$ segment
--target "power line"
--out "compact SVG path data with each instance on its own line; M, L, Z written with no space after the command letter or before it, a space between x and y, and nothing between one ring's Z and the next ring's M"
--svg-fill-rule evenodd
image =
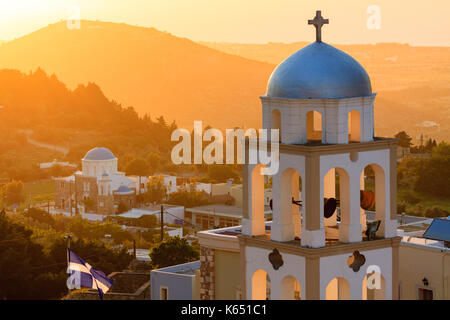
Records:
M186 223L192 226L197 231L197 229L199 229L197 226L181 218L180 218L177 216L170 213L166 210L164 210L164 212L178 219L179 220L183 221L183 224ZM198 230L198 231L202 231L203 230Z

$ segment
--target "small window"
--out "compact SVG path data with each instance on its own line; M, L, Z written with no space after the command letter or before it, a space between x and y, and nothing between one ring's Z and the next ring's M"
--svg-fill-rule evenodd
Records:
M418 291L418 296L419 300L433 300L433 290L426 289L422 288L419 288Z
M168 288L166 287L161 287L160 290L160 300L168 300Z

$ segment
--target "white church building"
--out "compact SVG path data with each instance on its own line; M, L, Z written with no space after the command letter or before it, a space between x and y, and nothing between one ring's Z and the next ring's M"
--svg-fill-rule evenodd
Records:
M396 202L396 139L374 137L374 106L376 95L372 90L370 78L362 66L349 55L321 41L321 27L328 23L318 10L315 19L308 22L316 27L316 41L290 56L275 69L269 80L266 94L261 97L263 114L263 129L280 129L279 170L272 178L273 221L267 224L264 219L264 177L261 173L262 164L245 164L243 175L244 209L242 227L227 231L216 230L199 233L201 253L200 299L219 299L237 297L244 299L399 299L399 279L398 270L400 237L397 237ZM365 191L365 171L369 167L374 175L373 191ZM375 206L376 222L367 223L365 211ZM225 295L225 290L233 290L232 294ZM212 264L214 273L208 272ZM240 274L236 278L232 273Z
M66 209L74 208L75 204L81 205L84 200L89 198L93 201L94 211L101 214L114 214L120 202L131 210L136 202L136 191L138 188L138 181L137 177L127 177L124 172L118 171L118 160L115 156L108 148L98 147L88 151L82 160L82 170L69 177L59 178L55 178L55 201L57 208Z

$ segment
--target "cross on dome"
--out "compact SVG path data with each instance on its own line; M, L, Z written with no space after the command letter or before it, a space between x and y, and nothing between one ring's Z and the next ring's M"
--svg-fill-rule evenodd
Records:
M322 42L321 35L321 30L324 24L329 24L329 19L323 19L322 15L321 17L321 12L319 9L317 12L316 10L316 15L314 19L312 20L308 20L308 24L310 25L314 25L316 29L316 42Z

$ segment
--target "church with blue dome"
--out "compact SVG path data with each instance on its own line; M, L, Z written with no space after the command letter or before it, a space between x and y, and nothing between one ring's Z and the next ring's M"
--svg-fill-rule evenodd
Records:
M136 196L138 188L138 179L135 177L128 177L122 172L118 172L118 160L115 156L109 149L102 147L97 147L88 151L82 159L82 170L69 177L55 179L55 203L58 208L70 210L72 206L82 206L89 198L92 205L92 211L101 214L115 214L120 204L130 209L134 207L136 203Z

